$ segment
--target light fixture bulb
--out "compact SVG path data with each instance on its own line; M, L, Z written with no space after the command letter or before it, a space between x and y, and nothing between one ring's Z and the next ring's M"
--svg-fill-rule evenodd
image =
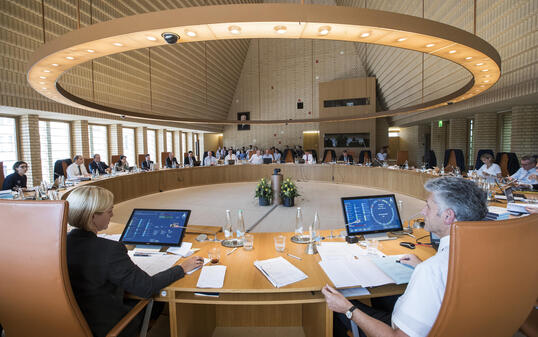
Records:
M469 56L469 57L464 58L467 60L471 60L473 58Z
M67 56L66 59L70 60L74 60L74 57L70 56Z
M118 46L119 47L123 46L123 44L118 42L113 43L114 46Z
M43 72L48 73L50 73L50 70L46 69L44 70L43 71Z
M453 54L456 53L456 50L451 50L450 49L449 54Z
M283 34L287 32L287 27L285 26L275 26L274 28L275 32L279 34Z
M233 25L235 26L230 26L228 29L231 34L237 35L241 33L241 27L237 26Z
M56 63L53 63L52 66L57 67L60 65Z
M331 29L331 27L329 26L322 26L324 27L320 27L318 31L320 33L318 34L324 36L328 35Z
M402 42L408 39L404 37L397 39L398 42Z
M481 66L485 63L480 62L482 63L477 63L476 66Z
M431 43L429 44L427 44L426 47L429 48L435 46L435 44Z
M93 53L96 51L92 49L88 49L87 52L89 53Z
M486 72L490 70L489 69L483 69L482 72Z
M365 38L370 36L370 33L368 32L366 32L361 34L360 33L360 37Z
M193 31L187 30L186 31L186 35L190 37L196 37L197 35L197 33Z
M41 79L45 79L48 77L42 76L38 77Z

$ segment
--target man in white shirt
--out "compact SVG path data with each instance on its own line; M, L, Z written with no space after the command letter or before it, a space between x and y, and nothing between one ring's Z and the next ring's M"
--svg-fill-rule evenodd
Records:
M204 166L213 166L217 165L217 160L213 155L212 151L208 151L207 157L204 160Z
M537 184L536 180L531 179L531 176L537 175L536 164L536 159L531 156L523 156L521 159L521 166L519 170L511 176L510 175L510 179L517 180L517 185L524 187L532 187L533 184Z
M272 163L274 160L274 158L272 154L271 154L269 149L266 149L264 155L261 157L264 158L271 159Z
M373 308L358 302L351 303L336 290L327 285L322 290L329 308L337 313L346 313L345 319L339 314L335 323L349 323L348 319L353 320L359 327L361 336L409 336L426 337L434 324L441 306L445 291L447 279L449 258L450 228L455 221L477 221L483 219L487 213L487 202L485 193L474 182L455 177L443 177L430 180L425 184L425 189L430 192L427 202L422 211L425 222L425 229L440 237L440 245L436 254L423 262L416 255L405 255L400 261L415 268L405 292L396 302L391 317L389 312Z
M226 155L225 160L225 164L227 165L231 164L228 162L231 160L233 160L235 164L235 162L237 159L236 155L234 154L232 149L231 148L228 152L228 155Z
M376 154L376 158L380 161L383 162L387 160L388 158L388 148L389 147L385 146L380 150L380 152Z
M90 175L88 173L86 168L84 164L84 160L83 156L79 155L76 155L73 159L73 163L67 167L66 171L67 175L67 179L79 179L85 177L89 177Z
M254 164L263 164L263 158L262 158L260 150L256 150L256 153L251 156L249 160L249 163Z
M314 160L312 155L310 151L306 151L302 158L305 162L307 164L314 164Z

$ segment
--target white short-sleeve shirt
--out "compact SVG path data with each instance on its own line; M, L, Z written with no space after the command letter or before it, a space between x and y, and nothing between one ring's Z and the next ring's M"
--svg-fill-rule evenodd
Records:
M392 324L397 327L411 337L426 337L434 324L440 309L444 295L446 286L448 270L450 236L444 236L440 241L438 252L432 257L417 265L405 292L398 300L395 305L392 315Z
M88 173L84 164L78 165L75 163L70 164L66 169L67 179L75 179L78 177L83 177L83 176L88 174ZM80 173L79 170L79 165L80 167Z
M495 163L492 163L492 164L488 169L486 164L483 164L478 171L477 170L478 175L484 177L483 172L487 173L493 177L490 178L494 179L497 175L502 173L501 169L499 165Z

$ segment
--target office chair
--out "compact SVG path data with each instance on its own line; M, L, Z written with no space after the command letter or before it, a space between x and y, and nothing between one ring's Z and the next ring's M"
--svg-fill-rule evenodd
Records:
M527 217L498 221L456 222L451 228L448 278L444 298L437 318L428 336L480 336L497 337L513 336L526 320L534 306L538 297L538 265L535 260L538 255L538 213ZM352 331L357 327L352 321ZM357 332L354 336L359 337Z
M3 272L0 284L0 320L8 337L28 336L53 337L59 336L82 337L92 337L93 335L73 295L67 268L66 249L66 234L68 203L64 201L22 201L0 200L0 212L2 219L0 226L0 268ZM153 299L140 301L106 336L116 337L135 316L147 306L142 328L141 337L145 336L153 303Z

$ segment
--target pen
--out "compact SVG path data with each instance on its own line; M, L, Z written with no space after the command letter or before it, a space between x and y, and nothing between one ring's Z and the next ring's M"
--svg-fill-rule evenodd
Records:
M287 253L287 255L293 258L300 260L301 260L303 259L299 257L291 254Z
M226 253L226 255L230 255L231 254L238 249L236 248L238 247L234 248L230 251Z

